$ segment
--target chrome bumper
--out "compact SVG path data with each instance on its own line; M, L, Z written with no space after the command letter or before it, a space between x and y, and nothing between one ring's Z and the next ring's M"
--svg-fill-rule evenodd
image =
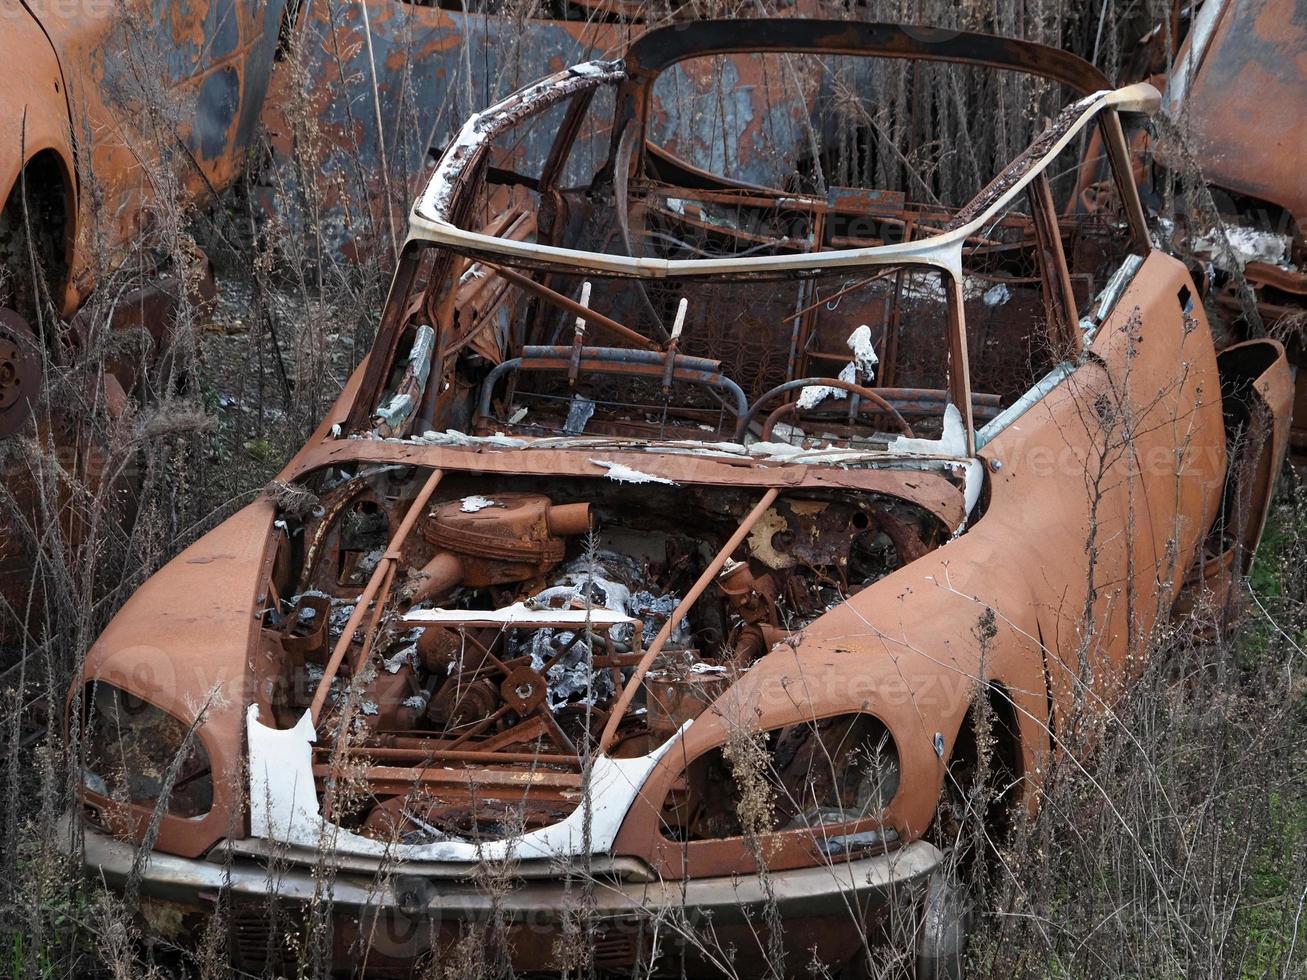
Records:
M139 893L143 898L197 910L212 909L220 894L247 908L266 907L270 899L290 907L330 900L334 915L359 923L383 923L382 933L397 936L396 923L423 927L493 922L546 934L575 916L581 885L560 877L527 877L495 896L468 878L416 873L420 866L392 865L383 873L338 866L328 854L321 865L277 861L273 871L266 861L228 851L221 858L187 859L156 852L150 855L140 880ZM916 841L892 853L767 874L668 881L597 879L585 901L586 915L608 926L630 927L672 910L692 922L710 919L715 928L754 921L773 900L782 920L803 920L866 914L897 900L915 901L944 855L927 841ZM136 848L88 827L84 829L84 861L88 874L120 890L130 875ZM529 870L528 874L545 874L542 867Z

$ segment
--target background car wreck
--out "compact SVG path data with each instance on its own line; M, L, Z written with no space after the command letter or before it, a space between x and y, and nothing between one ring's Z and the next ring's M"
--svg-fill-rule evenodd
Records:
M49 533L62 536L71 552L79 552L96 509L108 504L116 523L131 525L139 481L121 445L91 421L107 413L110 427L129 425L134 406L150 404L182 387L198 309L214 296L206 261L191 239L160 218L171 206L210 199L240 176L265 104L284 3L144 2L79 5L30 0L6 6L0 53L7 65L22 65L0 105L0 190L5 194L0 219L0 448L5 520L0 527L0 644L39 638L48 619L39 583L34 581L32 552ZM83 360L97 362L87 381L63 382L57 393L42 388ZM56 466L34 462L32 445L49 448ZM88 303L96 286L104 287L100 302ZM30 422L36 439L21 446ZM130 254L139 268L121 269Z
M924 885L941 853L930 837L942 794L977 761L965 719L976 702L995 711L996 759L1016 786L1005 807L1031 802L1038 774L1059 753L1084 750L1083 707L1113 701L1140 667L1140 638L1167 615L1194 560L1246 568L1287 440L1288 371L1277 343L1263 340L1217 354L1185 267L1151 247L1116 115L1156 106L1148 86L1113 91L1091 67L1059 52L964 33L942 38L882 25L710 22L640 40L621 62L593 62L551 76L467 123L417 204L374 351L308 445L284 471L279 498L258 501L180 555L131 599L92 651L69 700L72 725L140 732L87 762L88 856L107 876L128 880L133 858L103 830L151 836L159 868L141 886L172 899L209 886L203 853L235 855L243 895L268 889L259 861L277 848L292 866L278 884L294 902L317 894L310 874L325 833L334 881L358 889L392 859L454 877L479 858L515 855L525 876L557 876L551 858L598 861L624 916L668 900L654 881L680 881L707 908L711 890L756 883L764 839L767 869L785 883L825 876L790 921L808 919L826 963L858 955L863 938L832 921L845 867L887 906L898 883ZM947 204L913 205L905 192L802 187L821 161L794 157L800 186L777 190L732 180L645 143L658 84L681 62L700 58L711 93L714 57L743 50L1015 67L1063 83L1076 97L989 185ZM1094 128L1116 173L1115 207L1067 220L1057 162ZM586 116L615 87L613 139L587 142ZM767 956L749 919L722 927L745 958ZM771 804L750 810L741 759L753 753ZM533 162L521 130L541 121L558 139ZM557 882L527 890L525 912L558 909ZM637 924L610 952L614 966L642 956ZM522 966L554 966L551 949L518 946ZM429 906L456 935L459 899ZM398 896L386 885L369 904L388 913ZM1227 444L1247 445L1237 467L1227 464ZM248 740L249 784L241 780L242 732Z
M1307 193L1295 162L1303 157L1307 106L1307 73L1298 54L1307 35L1307 9L1292 0L1269 2L1229 2L1204 4L1185 40L1166 88L1166 112L1188 142L1190 152L1213 196L1214 215L1201 212L1211 227L1196 221L1176 233L1177 246L1198 254L1208 265L1220 327L1235 337L1254 336L1264 331L1283 340L1297 369L1304 365L1303 330L1307 315ZM1294 410L1293 446L1295 453L1307 452L1307 376L1299 369ZM1158 149L1159 160L1170 170L1186 173L1187 157L1164 139ZM1196 188L1181 186L1181 193L1197 196ZM1165 194L1169 187L1159 179L1158 191ZM1181 181L1193 183L1188 173Z

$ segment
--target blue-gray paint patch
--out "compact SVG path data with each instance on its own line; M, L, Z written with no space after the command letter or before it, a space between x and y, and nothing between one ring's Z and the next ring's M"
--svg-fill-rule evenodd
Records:
M185 28L187 24L195 25L199 19L191 14L191 0L155 0L153 7L153 18L143 38L124 38L128 43L137 44L150 60L163 67L167 86L172 87L195 75L207 53ZM175 24L182 29L174 30Z
M256 20L252 28L258 40L250 48L244 60L244 84L240 119L235 136L236 147L243 149L248 146L258 124L269 85L279 39L280 28L287 0L267 0L262 6L261 20Z
M204 33L207 47L206 60L214 62L223 60L236 52L240 44L240 17L235 0L210 0L210 5L204 26Z
M240 80L236 69L229 66L207 77L198 92L195 120L190 141L191 148L204 160L211 160L221 156L227 144L227 135L240 104Z

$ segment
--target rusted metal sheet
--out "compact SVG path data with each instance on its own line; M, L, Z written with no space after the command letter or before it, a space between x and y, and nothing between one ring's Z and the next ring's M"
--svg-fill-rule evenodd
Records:
M40 100L55 127L78 140L80 158L75 158L69 144L57 148L64 172L77 175L69 212L69 288L64 311L71 312L92 285L93 231L115 251L140 232L160 186L177 179L186 198L201 199L229 185L243 166L269 84L285 0L130 0L126 3L80 5L51 0L23 0L58 62L57 101ZM22 105L15 102L8 111L12 133ZM99 198L99 210L93 211L92 196Z
M0 100L0 256L7 292L0 302L0 438L20 433L39 406L35 424L43 440L92 495L119 469L92 431L58 406L40 406L40 364L63 343L73 348L94 345L93 328L136 335L144 327L148 350L136 346L105 366L103 402L113 417L126 411L129 396L142 390L140 372L171 345L172 324L185 270L169 270L118 297L112 322L98 325L77 311L95 285L97 271L115 268L129 254L141 259L156 240L150 217L160 208L204 200L229 186L243 169L269 84L285 0L131 0L121 3L72 4L56 0L26 0L6 7L0 38L0 59L17 69ZM42 535L50 511L17 454L10 454L3 477L10 498L0 534L0 591L18 616L0 615L0 639L11 640L40 623L22 623L34 597L28 548ZM45 349L32 338L44 310L44 290L73 327L57 344L50 330ZM49 502L69 546L75 548L82 537L82 519L72 498ZM130 501L136 489L131 480L122 480L123 495ZM196 301L212 299L211 282L205 282ZM42 282L32 282L32 268L42 269ZM25 228L37 229L29 243Z
M293 28L293 55L280 65L263 114L274 155L262 182L261 201L266 209L350 260L378 256L390 263L403 236L405 215L421 179L468 115L542 74L621 48L641 28L589 19L562 21L469 13L393 0L323 0L302 5L300 22ZM523 153L541 160L549 137L535 131ZM311 229L302 225L310 214L316 223Z
M1301 53L1307 46L1307 4L1299 0L1227 0L1205 5L1185 45L1178 54L1168 82L1168 111L1186 123L1207 182L1287 209L1301 226L1307 226L1307 183L1302 180L1300 161L1307 156L1307 65Z
M269 498L256 502L182 554L134 595L93 648L68 701L90 738L129 739L124 757L154 764L167 717L199 741L169 736L189 778L180 805L166 800L143 889L197 906L210 863L184 860L220 846L244 855L281 847L292 873L255 891L299 902L302 866L322 859L343 877L386 867L452 879L476 862L512 861L536 881L562 862L616 859L617 889L677 880L678 891L645 890L643 915L710 914L722 940L717 888L729 880L737 906L782 879L806 897L778 914L804 937L802 961L846 962L858 952L840 918L851 905L882 916L892 902L924 902L946 840L932 837L947 789L973 762L975 704L995 710L1006 807L1032 806L1050 761L1072 749L1058 735L1121 695L1142 667L1145 638L1177 599L1190 568L1247 568L1284 443L1288 367L1272 341L1219 356L1186 268L1151 245L1116 115L1157 106L1151 85L1101 91L1094 70L1058 52L968 33L941 37L891 25L735 21L651 32L617 60L590 61L546 76L466 120L414 205L375 347ZM763 52L934 60L1058 77L1084 92L965 206L911 205L900 187L817 195L730 184L646 139L660 111L650 91L684 56ZM96 852L114 860L109 833L140 834L164 791L127 768L96 762L83 788ZM1082 214L1053 198L1057 162L1093 129L1107 145L1106 179L1120 207ZM613 98L618 130L581 188L564 184L564 163L591 123L607 126ZM556 880L504 914L508 930L555 924ZM517 171L515 133L539 119L560 120L536 170ZM561 969L554 942L507 953L513 969ZM472 880L419 904L441 915L451 894L471 913L486 897ZM604 949L606 968L640 963L641 945L624 940ZM737 951L736 968L757 973L773 948L756 942ZM835 860L860 869L857 881L810 888ZM401 967L451 934L385 952ZM1227 439L1249 446L1246 468L1228 466ZM136 723L117 706L141 701L154 706ZM953 919L926 943L962 935Z
M1245 323L1245 306L1251 297L1265 326L1275 335L1277 323L1293 324L1307 313L1307 181L1303 181L1300 162L1307 153L1307 63L1301 53L1307 42L1307 4L1300 0L1221 0L1202 7L1166 78L1166 110L1189 137L1204 180L1218 192L1225 229L1190 228L1188 246L1215 265L1220 284L1212 300L1223 325L1234 337L1244 336L1253 325ZM1285 335L1291 361L1298 366L1298 403L1307 403L1307 352L1301 326ZM1307 417L1295 410L1291 442L1298 457L1307 452ZM1178 167L1179 157L1163 140L1157 151L1165 162ZM1240 287L1241 277L1252 292L1249 298Z

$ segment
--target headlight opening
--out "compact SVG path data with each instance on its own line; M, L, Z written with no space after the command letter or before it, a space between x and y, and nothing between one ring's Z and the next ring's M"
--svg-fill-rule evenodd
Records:
M831 828L882 817L898 790L900 781L899 757L892 737L880 719L865 713L851 713L755 733L734 732L725 745L711 750L694 761L669 794L663 808L664 835L670 839L687 841L715 839L792 830Z
M90 681L83 690L83 784L85 789L115 802L155 808L161 796L167 791L166 813L185 818L199 818L210 812L213 802L213 782L210 758L199 736L185 722L142 699L104 681Z

